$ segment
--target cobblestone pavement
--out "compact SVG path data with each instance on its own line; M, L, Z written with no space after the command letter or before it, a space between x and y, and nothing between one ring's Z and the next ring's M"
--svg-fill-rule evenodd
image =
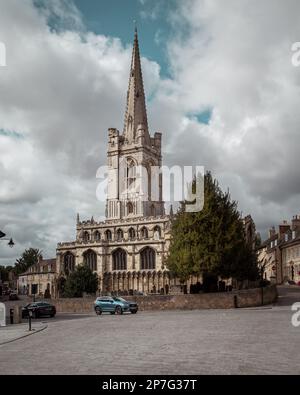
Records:
M283 295L278 306L271 308L259 308L242 310L146 312L135 315L114 316L106 315L100 316L87 316L77 319L48 322L48 329L38 334L0 347L0 373L5 374L171 374L300 374L300 355L299 350L300 328L294 328L291 324L292 313L290 305L285 305ZM300 301L300 290L289 295L289 302Z
M32 332L29 332L29 329L28 324L14 325L9 326L0 328L0 346L5 343L12 342L12 341L20 339L39 332L42 330L46 329L47 325L45 322L45 324L41 322L36 322L32 324Z

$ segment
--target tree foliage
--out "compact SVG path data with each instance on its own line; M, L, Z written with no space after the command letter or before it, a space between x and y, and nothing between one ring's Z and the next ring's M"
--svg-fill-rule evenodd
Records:
M42 258L42 252L38 249L32 248L30 248L25 250L21 256L16 262L13 270L16 275L20 275L24 273L28 270L29 267L38 263L40 258L41 256Z
M64 297L75 298L81 298L83 295L83 293L91 294L95 294L98 288L98 277L96 273L93 273L89 267L84 265L76 267L74 272L70 274L66 281L64 285L64 289L63 293Z
M167 267L184 282L192 275L219 276L223 278L234 278L240 281L248 279L253 280L257 279L258 274L256 256L246 242L242 220L237 208L237 203L231 200L230 192L223 193L217 181L213 179L211 173L207 173L204 178L204 207L202 211L191 213L185 212L186 202L182 203L181 207L174 219L172 226L172 236ZM195 180L193 187L197 184Z

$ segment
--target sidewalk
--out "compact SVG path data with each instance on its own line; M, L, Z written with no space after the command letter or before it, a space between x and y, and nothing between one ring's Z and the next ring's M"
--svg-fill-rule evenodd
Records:
M27 324L10 325L6 327L1 327L0 330L0 346L9 343L40 332L46 329L47 328L47 324L43 323L33 323L31 332L28 331L28 324L26 323Z

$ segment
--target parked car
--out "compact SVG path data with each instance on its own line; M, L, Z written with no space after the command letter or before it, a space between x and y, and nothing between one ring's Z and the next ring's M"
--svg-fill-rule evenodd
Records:
M9 295L9 301L15 301L19 300L18 296L15 292L11 292Z
M96 299L94 306L95 311L97 315L100 315L105 312L108 312L112 314L116 314L120 315L124 313L125 312L131 312L132 314L136 314L138 310L138 305L134 302L130 302L120 297L100 297Z
M29 315L29 311L32 311L34 319L35 318L36 318L48 316L52 318L56 316L56 310L55 306L45 302L35 302L37 303L33 303L29 304L22 308L22 318L27 318Z

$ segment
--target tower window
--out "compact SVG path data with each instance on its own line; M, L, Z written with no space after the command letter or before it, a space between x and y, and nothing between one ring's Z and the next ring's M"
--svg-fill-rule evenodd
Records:
M148 239L148 230L145 226L143 229L142 227L141 234L141 238L144 239Z
M110 230L107 230L105 233L106 237L106 241L112 241L112 234Z
M134 208L133 203L129 202L127 205L127 211L128 215L133 214L134 212Z
M130 240L134 240L136 238L136 234L134 229L132 228L130 228L129 233L129 238Z
M124 238L124 234L122 230L120 228L117 232L117 241L122 241Z
M90 241L90 234L87 232L85 232L83 236L83 240L86 244L87 243Z

